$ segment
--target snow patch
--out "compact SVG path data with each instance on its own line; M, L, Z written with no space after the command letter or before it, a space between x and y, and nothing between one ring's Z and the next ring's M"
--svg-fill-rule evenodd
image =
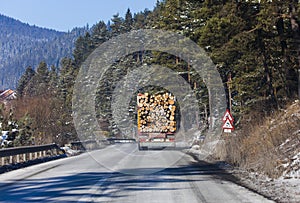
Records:
M280 149L281 148L289 142L290 142L290 139L287 139L285 142L280 145Z
M67 146L63 147L60 148L65 151L65 153L69 156L73 156L77 155L81 153L82 152L78 150L74 150Z
M299 153L292 157L291 162L285 163L287 164L282 164L282 165L284 168L285 169L282 176L281 175L281 179L290 179L294 178L295 179L299 179L300 181L300 151Z
M0 146L3 146L5 144L6 140L8 137L8 135L9 131L2 131L1 133L0 142Z

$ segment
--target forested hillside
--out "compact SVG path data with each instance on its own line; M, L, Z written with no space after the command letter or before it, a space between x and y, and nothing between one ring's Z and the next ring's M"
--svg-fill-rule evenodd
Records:
M75 40L87 30L83 28L75 29L68 33L60 32L53 30L31 26L14 19L4 16L0 14L0 89L11 88L16 88L18 80L28 66L36 68L40 61L44 60L49 65L53 65L58 66L59 62L62 57L71 56Z
M26 117L30 118L31 126L36 143L54 142L63 143L76 139L76 134L72 121L72 98L73 88L78 71L84 60L100 45L115 36L137 29L160 29L172 31L182 34L190 38L205 50L216 65L222 78L227 95L227 102L235 118L235 124L237 129L244 127L246 122L269 115L277 109L284 108L287 103L298 97L298 77L300 45L300 13L298 1L251 1L207 0L203 1L193 0L165 0L158 3L153 11L146 10L136 14L132 14L129 9L124 17L114 15L109 25L101 21L92 27L91 31L80 37L76 40L73 56L62 59L60 64L55 63L51 68L45 62L41 62L36 71L29 67L18 83L19 100L15 102L14 107L15 112L14 116L17 120ZM193 74L189 63L181 59L165 53L146 51L132 54L116 62L106 74L105 80L100 81L96 104L97 117L107 136L120 136L119 132L112 120L110 103L113 90L118 80L130 71L144 64L161 64L175 71L183 73L182 77L188 81L197 96L201 113L198 118L204 131L207 127L209 116L208 93L199 75Z

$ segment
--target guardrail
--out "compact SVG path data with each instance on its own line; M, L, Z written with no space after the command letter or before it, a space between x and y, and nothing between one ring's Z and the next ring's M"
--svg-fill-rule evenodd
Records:
M61 150L59 146L55 144L47 144L49 145L31 146L21 147L0 149L1 166L3 166L9 164L14 164L24 162L31 160L42 158L55 156L60 155L66 153L62 150Z
M83 150L83 151L87 150L91 150L100 149L108 145L110 143L106 140L87 140L83 141L75 141L70 143L69 145L71 149L76 150Z

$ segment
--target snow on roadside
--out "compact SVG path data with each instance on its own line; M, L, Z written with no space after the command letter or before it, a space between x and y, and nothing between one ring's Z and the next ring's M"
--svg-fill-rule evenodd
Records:
M292 156L291 162L287 163L282 165L285 169L281 178L286 179L288 179L295 178L300 180L300 152L293 157Z
M63 149L67 155L68 156L75 156L83 152L79 150L74 150L69 147L65 146L66 147L61 147L62 151Z
M239 163L242 167L238 168L230 167L230 165L221 162L219 167L227 171L239 179L241 184L278 202L295 202L300 203L300 127L300 100L296 100L294 103L271 117L267 118L265 122L260 126L265 130L260 130L253 132L260 136L267 138L273 137L271 138L275 140L270 139L265 141L267 144L271 143L274 148L271 153L265 153L260 160L256 162L254 160L255 166L250 160L251 166ZM226 160L226 151L223 152L224 146L220 145L218 149L210 160L204 159L209 162L216 162L213 160ZM199 146L194 146L188 153L192 153L200 159L204 156L200 153L204 150ZM265 170L261 166L264 161L271 161L270 167ZM225 154L225 159L222 159L221 153ZM255 137L252 139L265 142ZM270 156L275 152L277 156Z
M12 141L7 141L7 139L9 135L9 131L0 131L0 149L6 145L10 144L11 142Z
M272 179L264 175L257 172L252 172L244 170L239 168L235 168L229 164L224 162L220 162L219 167L225 170L229 173L238 178L241 184L255 191L272 199L277 202L290 203L300 203L300 171L299 167L300 163L300 153L299 153L293 157L292 163L285 166L292 170L286 170L282 176L277 179ZM186 152L196 155L200 158L204 157L199 146L195 146L190 149ZM206 160L209 162L212 160Z

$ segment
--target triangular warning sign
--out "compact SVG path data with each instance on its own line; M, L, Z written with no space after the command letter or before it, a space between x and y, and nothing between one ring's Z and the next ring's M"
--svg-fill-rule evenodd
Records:
M228 109L227 109L224 115L222 120L225 122L228 118L231 123L232 123L234 119L233 118L231 114Z
M231 120L227 119L226 120L223 126L221 127L224 129L229 129L233 130L234 129L233 124L229 121Z

